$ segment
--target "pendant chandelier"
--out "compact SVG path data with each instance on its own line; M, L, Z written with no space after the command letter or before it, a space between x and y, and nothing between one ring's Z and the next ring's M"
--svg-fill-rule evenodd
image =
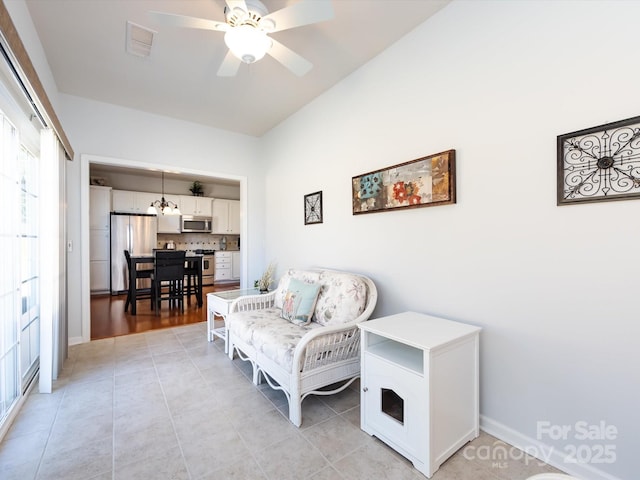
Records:
M164 195L164 172L162 172L162 193L161 200L156 200L151 203L147 211L148 214L157 215L159 210L162 215L180 215L181 213L177 204L171 201L165 200Z

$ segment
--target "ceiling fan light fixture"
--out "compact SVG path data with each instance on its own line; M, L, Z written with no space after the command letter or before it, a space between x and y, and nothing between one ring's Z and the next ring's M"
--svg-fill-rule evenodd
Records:
M261 30L251 25L246 24L231 28L225 34L224 41L232 53L243 62L248 64L256 62L263 58L272 45L271 39Z

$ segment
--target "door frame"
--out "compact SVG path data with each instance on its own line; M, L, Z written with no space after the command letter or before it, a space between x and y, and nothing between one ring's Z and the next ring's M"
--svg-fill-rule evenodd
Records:
M240 185L240 211L241 217L240 234L243 239L241 253L242 264L240 288L246 288L248 273L248 252L250 247L247 233L247 177L186 168L175 165L161 165L125 159L88 154L80 154L80 193L81 249L81 275L86 281L81 282L81 310L82 318L81 322L82 338L72 340L69 344L91 342L90 288L89 280L90 274L89 235L90 231L89 210L90 164L94 163L103 165L123 167L144 170L162 170L185 174L210 177L212 179L221 179L238 181Z

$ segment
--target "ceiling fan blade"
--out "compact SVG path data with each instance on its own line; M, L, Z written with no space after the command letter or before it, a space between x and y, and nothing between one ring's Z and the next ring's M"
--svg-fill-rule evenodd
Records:
M267 53L291 71L298 76L303 76L313 67L312 63L291 50L290 49L274 39L270 37L272 41L272 46Z
M300 0L299 2L269 14L262 18L261 23L265 25L265 30L271 32L275 32L324 21L333 18L334 14L333 8L330 0ZM276 25L272 29L269 24L272 22Z
M176 27L181 27L203 29L221 31L227 31L229 27L228 23L182 15L156 11L150 11L149 14L159 23L165 25Z
M217 72L217 76L224 77L232 77L236 75L239 68L242 62L229 50L226 55L224 59Z

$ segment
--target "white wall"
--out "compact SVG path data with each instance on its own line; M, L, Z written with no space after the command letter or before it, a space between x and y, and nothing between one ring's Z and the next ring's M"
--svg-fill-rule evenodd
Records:
M636 478L639 418L638 282L639 201L628 201L556 207L556 135L639 115L637 38L640 2L605 2L457 1L264 137L262 143L269 156L266 187L267 259L276 261L280 267L322 265L370 274L379 288L379 302L374 317L407 310L423 312L482 326L481 361L481 412L485 428L525 447L539 440L554 447L556 463L568 445L587 444L590 453L596 444L615 444L616 463L560 464L565 471L578 471L586 478ZM351 177L452 148L457 149L457 205L353 216L351 212ZM615 440L579 441L571 431L566 440L556 441L537 433L537 421L574 426L577 421L612 424L620 432ZM324 224L306 226L303 222L303 194L323 190Z

